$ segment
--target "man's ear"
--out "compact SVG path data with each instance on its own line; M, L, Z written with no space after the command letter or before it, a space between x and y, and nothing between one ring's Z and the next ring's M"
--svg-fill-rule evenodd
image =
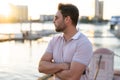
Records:
M70 16L66 16L68 17L65 17L65 21L66 23L71 22L71 20Z

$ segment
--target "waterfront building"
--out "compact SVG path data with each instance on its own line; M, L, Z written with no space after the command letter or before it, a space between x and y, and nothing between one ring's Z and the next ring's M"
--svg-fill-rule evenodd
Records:
M95 0L95 14L94 18L96 21L103 20L103 6L104 2L103 1Z
M28 7L24 5L10 5L11 9L11 18L12 18L17 21L28 21Z
M10 12L8 14L10 15L5 16L7 15L1 14L0 15L0 22L4 23L5 22L23 22L28 21L28 6L24 5L17 5L9 4L9 6Z
M53 21L54 15L40 15L40 20L41 22L48 21Z

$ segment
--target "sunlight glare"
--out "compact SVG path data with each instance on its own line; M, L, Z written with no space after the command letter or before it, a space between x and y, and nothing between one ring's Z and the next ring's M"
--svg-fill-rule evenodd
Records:
M0 15L7 17L9 16L11 11L10 8L9 4L4 2L0 2Z

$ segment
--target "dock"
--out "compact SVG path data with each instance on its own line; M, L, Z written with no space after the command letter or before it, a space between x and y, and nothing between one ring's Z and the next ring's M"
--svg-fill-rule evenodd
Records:
M36 40L42 38L42 37L54 34L58 33L52 30L43 30L41 31L34 31L32 32L28 31L24 31L20 33L16 33L4 34L0 34L0 42L8 41L15 40Z

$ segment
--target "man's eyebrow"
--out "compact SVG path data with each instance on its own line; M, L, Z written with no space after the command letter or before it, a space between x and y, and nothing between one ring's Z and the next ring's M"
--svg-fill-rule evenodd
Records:
M53 17L58 18L58 16L56 15Z

